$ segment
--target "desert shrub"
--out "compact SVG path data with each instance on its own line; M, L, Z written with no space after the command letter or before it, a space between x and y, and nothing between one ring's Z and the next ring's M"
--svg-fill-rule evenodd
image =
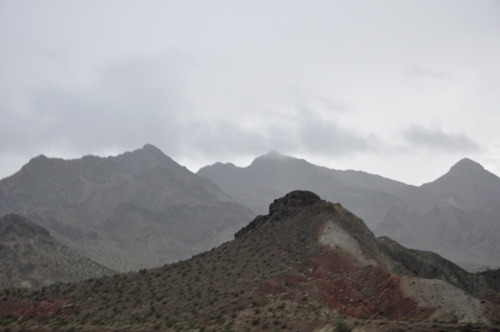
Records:
M351 330L347 324L342 319L338 319L335 324L335 327L334 331L337 332L350 332Z
M100 319L96 319L92 321L92 324L97 326L101 326L105 325L104 321L103 321Z
M59 318L57 319L55 324L60 327L68 324L68 322L63 318Z

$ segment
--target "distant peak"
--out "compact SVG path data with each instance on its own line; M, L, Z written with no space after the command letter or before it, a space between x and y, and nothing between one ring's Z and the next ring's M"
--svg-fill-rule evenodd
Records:
M146 151L150 151L159 152L163 153L160 149L151 144L145 144L142 148L142 150Z
M48 160L49 158L42 154L38 156L31 159L30 162L33 161L41 161Z
M30 165L30 167L37 167L45 165L51 159L42 154L29 160L28 164L24 165L23 168L27 166L28 165Z
M283 157L282 153L281 155L277 150L273 150L269 151L266 155L266 156L271 157Z
M264 155L258 157L254 160L252 164L257 163L272 161L279 161L288 159L291 158L287 156L282 154L275 150L271 150L271 151Z
M484 167L478 163L470 159L466 158L464 158L455 164L450 170L451 171L459 171L463 172L478 171L484 171Z
M149 144L145 144L142 148L132 151L132 154L137 155L143 155L155 157L162 156L164 156L164 153L158 148L153 145Z

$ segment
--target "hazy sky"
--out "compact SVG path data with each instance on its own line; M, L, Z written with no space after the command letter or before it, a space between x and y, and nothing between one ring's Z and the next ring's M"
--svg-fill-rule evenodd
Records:
M115 155L151 143L178 162L195 172L202 166L219 161L245 166L258 156L274 150L332 168L362 170L413 184L429 182L443 174L460 159L468 156L496 174L500 174L500 1L333 1L87 1L0 1L0 178L13 174L33 157L44 154L50 157L75 158L88 154Z

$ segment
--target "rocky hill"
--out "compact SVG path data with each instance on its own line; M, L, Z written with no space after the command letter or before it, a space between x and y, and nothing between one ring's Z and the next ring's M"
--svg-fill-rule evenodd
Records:
M448 173L433 182L417 187L359 171L341 171L317 166L301 160L273 152L255 159L251 165L242 168L229 164L219 163L199 169L198 174L211 179L230 195L253 210L256 215L265 213L267 206L275 197L279 197L292 190L311 190L328 200L339 202L364 220L370 229L378 235L386 235L411 248L434 251L471 271L500 267L500 186L500 178L487 171L480 165L469 159L463 159L450 169Z
M376 331L412 330L416 331L491 330L500 317L500 299L496 291L489 287L482 276L475 276L432 254L409 252L404 248L376 238L361 220L340 205L326 202L311 192L295 191L271 203L268 215L259 216L239 232L234 240L184 261L148 270L73 284L46 287L36 292L12 290L0 292L0 318L9 329L27 329L45 331L56 329L114 331L184 330L269 331L279 330L306 331L332 330L334 325L355 327L361 331ZM418 263L407 263L410 256L420 256ZM472 325L459 324L459 321L480 323ZM431 272L437 267L438 274Z
M194 254L214 247L233 238L234 232L249 222L252 217L250 212L224 193L211 181L194 174L178 164L150 144L141 149L114 157L103 158L88 156L74 160L51 159L41 156L33 159L16 174L0 181L0 214L16 213L28 216L32 221L48 230L55 239L98 262L117 271L130 271L155 266L190 257Z
M73 282L115 274L116 272L94 262L54 240L45 229L34 224L25 218L11 214L0 219L0 288L22 287L37 288L55 283L62 283Z

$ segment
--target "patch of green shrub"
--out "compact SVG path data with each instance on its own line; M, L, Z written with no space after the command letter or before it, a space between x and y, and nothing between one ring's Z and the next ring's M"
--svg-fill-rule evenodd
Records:
M347 325L343 319L338 319L335 324L335 327L334 331L337 332L350 332L351 330L348 325Z

